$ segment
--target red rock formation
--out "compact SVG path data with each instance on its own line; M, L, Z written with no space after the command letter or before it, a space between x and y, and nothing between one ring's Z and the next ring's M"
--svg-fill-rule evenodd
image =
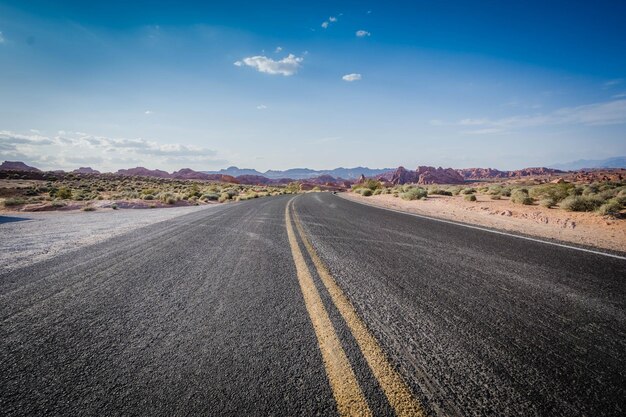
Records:
M451 168L444 169L440 167L438 168L427 166L419 166L416 171L407 171L404 167L400 167L394 172L390 182L393 184L404 184L408 183L429 184L460 184L464 182L464 178L455 170Z
M31 166L26 165L26 164L20 161L4 161L0 166L0 170L9 171L18 171L37 172L41 172L41 170Z
M91 167L80 167L80 168L73 170L72 173L79 174L100 174L100 171L92 169Z
M146 168L142 167L137 167L135 168L125 169L121 169L116 172L117 175L130 176L158 177L159 178L172 178L168 172L156 169L157 170L150 170Z

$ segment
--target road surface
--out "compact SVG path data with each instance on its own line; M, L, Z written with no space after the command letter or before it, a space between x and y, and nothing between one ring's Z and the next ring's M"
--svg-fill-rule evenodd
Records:
M395 213L355 203L327 193L265 198L200 211L146 227L0 276L0 415L82 415L167 416L190 415L276 416L331 415L625 415L626 387L626 260Z

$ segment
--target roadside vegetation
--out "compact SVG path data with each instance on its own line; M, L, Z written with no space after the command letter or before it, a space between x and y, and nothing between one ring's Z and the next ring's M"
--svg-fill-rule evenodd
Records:
M111 175L80 175L68 174L59 179L21 181L18 186L12 184L13 179L3 180L0 186L0 199L4 208L17 209L26 205L34 205L45 206L51 209L64 207L73 204L85 211L95 211L98 201L111 201L110 208L117 208L125 202L133 202L135 206L156 207L165 207L175 205L195 205L238 201L299 192L298 184L291 184L284 186L259 186L223 183L195 180L178 180L144 177L127 177Z
M559 183L536 184L531 182L518 184L496 184L490 183L466 185L433 185L421 186L414 184L399 185L387 187L379 181L373 180L368 180L363 183L356 184L352 187L352 191L367 197L372 195L389 194L407 200L419 200L426 199L430 196L458 196L469 202L482 201L477 197L482 196L487 199L496 200L508 200L514 204L560 209L576 212L595 212L600 215L605 216L620 217L626 208L626 183L605 181L588 184L578 184L565 182Z

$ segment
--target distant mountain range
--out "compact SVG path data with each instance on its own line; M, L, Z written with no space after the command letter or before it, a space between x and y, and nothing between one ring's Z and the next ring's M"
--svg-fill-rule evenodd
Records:
M350 180L358 179L362 174L366 177L372 177L384 174L395 170L394 168L372 169L366 167L344 168L342 167L330 170L316 170L305 168L297 168L285 170L270 170L263 172L258 171L254 169L243 169L232 166L218 171L203 171L204 173L211 174L229 175L236 177L244 175L256 176L260 176L272 179L277 179L288 178L296 180L315 178L323 175Z
M597 160L583 159L571 162L555 164L549 167L566 171L573 171L585 169L596 169L619 168L626 168L626 156L620 156L601 160Z

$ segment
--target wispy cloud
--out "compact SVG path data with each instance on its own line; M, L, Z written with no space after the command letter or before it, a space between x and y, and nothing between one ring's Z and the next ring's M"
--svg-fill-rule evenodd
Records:
M280 60L274 60L265 56L254 56L245 58L240 61L236 61L233 65L240 67L245 65L254 68L260 72L275 75L292 76L299 70L304 59L303 57L297 57L291 53L288 56Z
M513 130L554 125L574 125L597 126L621 124L626 123L626 100L616 100L612 101L559 109L550 113L526 115L519 115L500 119L478 118L469 118L458 121L458 125L465 126L480 127L475 130L466 131L462 133L472 134L495 133Z
M222 160L216 159L216 151L198 146L175 143L161 143L140 138L133 139L119 138L113 138L91 135L85 133L60 131L56 136L45 136L38 134L22 134L9 131L0 131L0 158L26 158L30 161L44 163L43 169L71 168L70 164L88 164L97 157L101 158L104 163L110 167L114 165L114 161L122 161L126 158L132 158L154 166L159 166L164 163L178 162L179 166L198 164L204 165Z
M361 38L363 37L367 37L371 36L371 33L365 30L359 30L355 32L356 36Z
M626 92L621 92L623 93L616 94L611 97L613 98L626 98Z
M144 114L149 115L153 114L153 111L149 110L146 110L144 113Z
M0 44L2 44L6 42L6 40L2 32L0 30Z
M263 110L267 109L267 106L263 104L262 104L255 107L259 110Z
M621 79L614 79L607 81L603 84L603 88L606 89L622 84L624 80L620 78Z
M362 79L362 75L357 73L350 73L352 74L347 74L342 77L343 80L349 82L357 81Z
M284 49L280 46L278 46L276 47L274 52L277 53L279 53Z

